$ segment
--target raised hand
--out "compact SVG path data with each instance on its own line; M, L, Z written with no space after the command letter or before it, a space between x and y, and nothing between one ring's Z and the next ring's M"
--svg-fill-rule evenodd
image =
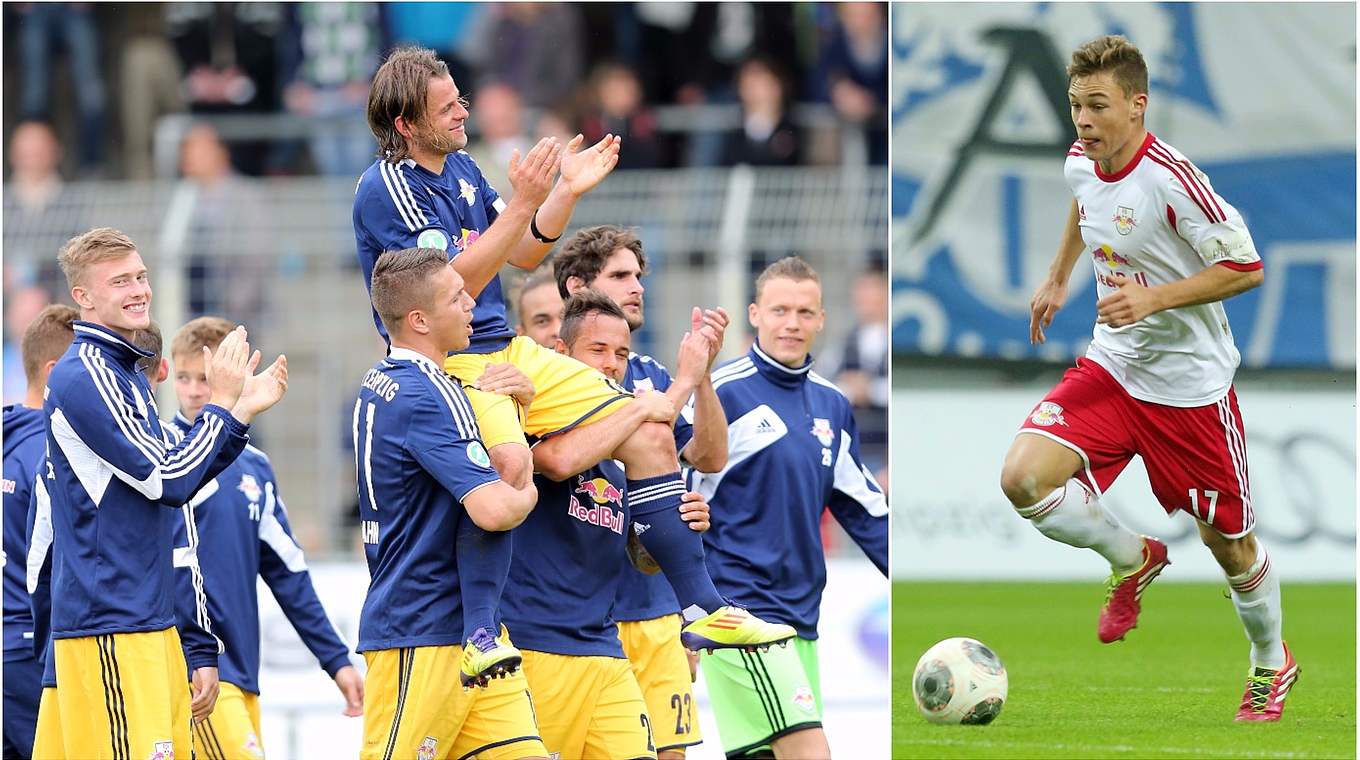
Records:
M678 349L675 378L686 382L695 387L702 383L708 372L711 365L712 349L712 341L703 328L685 333ZM697 315L699 310L696 306L694 311Z
M509 179L514 192L511 202L519 202L535 209L546 200L553 186L554 180L563 160L561 145L556 138L546 137L539 141L521 161L518 149L512 153L509 168Z
M661 422L669 424L674 421L676 414L674 405L666 394L658 391L644 391L636 394L636 403L641 404L644 412L644 421L653 422Z
M247 377L240 398L232 409L232 415L241 421L248 423L257 415L265 411L282 399L287 389L288 373L286 356L280 355L268 368L258 374ZM256 350L248 366L252 370L259 365L260 353Z
M566 151L561 160L561 173L563 182L571 193L579 197L590 191L617 166L621 145L621 137L609 134L592 146L584 150L579 150L584 141L584 136L579 134L568 143Z
M692 326L694 331L698 332L702 331L709 339L710 343L709 370L721 352L726 327L730 324L730 318L726 310L721 307L703 310L701 315L699 308L695 307L692 314Z
M254 369L248 364L251 357L250 346L246 340L247 334L244 326L237 326L233 331L227 334L217 347L216 351L212 351L205 346L203 351L205 374L210 390L209 403L228 409L233 408L242 393L245 379Z

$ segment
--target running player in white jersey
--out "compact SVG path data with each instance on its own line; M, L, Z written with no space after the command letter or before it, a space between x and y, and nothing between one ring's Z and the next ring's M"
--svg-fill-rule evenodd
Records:
M1255 534L1243 426L1231 380L1239 360L1222 302L1263 282L1262 263L1240 213L1212 189L1207 177L1184 156L1146 131L1143 120L1148 104L1147 67L1139 51L1123 37L1106 36L1075 50L1068 68L1071 115L1079 138L1068 152L1064 172L1075 197L1057 257L1032 301L1031 342L1041 342L1055 312L1063 306L1072 269L1088 251L1094 264L1098 292L1097 321L1088 353L1030 413L1006 456L1000 485L1019 513L1050 539L1099 552L1113 567L1097 631L1102 642L1119 641L1136 624L1142 592L1169 562L1163 542L1128 531L1099 500L1134 455L1143 457L1154 494L1166 512L1185 511L1197 520L1201 537L1223 569L1251 646L1251 668L1237 721L1277 721L1299 668L1281 637L1282 616L1278 576Z

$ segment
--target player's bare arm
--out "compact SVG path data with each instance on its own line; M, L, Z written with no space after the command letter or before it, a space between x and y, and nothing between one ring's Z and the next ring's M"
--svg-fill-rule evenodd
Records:
M531 480L522 488L516 488L502 480L490 483L471 492L463 501L464 507L476 525L486 531L503 531L510 530L522 523L537 503L537 490Z
M482 376L473 383L473 387L481 391L511 396L525 409L530 405L535 395L535 389L530 378L517 368L513 363L488 364Z
M1146 288L1134 280L1121 274L1115 274L1119 290L1097 301L1097 323L1120 327L1135 323L1155 313L1169 309L1222 301L1259 286L1265 278L1262 270L1239 271L1225 266L1215 264L1188 278Z
M728 455L727 422L725 413L711 381L710 368L720 352L725 330L730 321L725 309L703 310L695 307L692 312L692 333L707 338L709 351L706 365L693 391L694 403L693 436L680 453L697 471L708 473L721 471L726 464Z
M608 134L597 143L582 151L584 136L579 134L569 142L561 156L560 178L550 194L537 210L536 225L541 234L551 239L559 237L565 229L578 200L600 183L617 166L621 144L621 137ZM530 270L538 266L552 248L553 243L543 243L525 230L508 261L518 268Z
M616 413L589 425L590 436L553 436L533 446L534 470L553 481L561 481L580 473L609 457L645 422L673 423L676 409L666 394L652 391L638 394L635 400Z
M554 138L543 138L521 159L517 150L511 157L509 174L513 195L495 220L480 237L454 258L454 267L463 278L467 292L476 297L515 253L517 244L529 234L529 227L535 213L548 197L562 160L561 144Z
M1049 274L1036 291L1031 301L1030 340L1032 344L1045 342L1044 329L1050 325L1057 311L1064 305L1071 274L1085 247L1080 234L1078 204L1074 198L1070 208L1068 220L1059 246L1058 253L1050 267Z

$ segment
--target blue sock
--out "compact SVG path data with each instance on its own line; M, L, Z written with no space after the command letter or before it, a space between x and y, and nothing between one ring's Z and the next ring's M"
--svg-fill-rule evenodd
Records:
M727 604L714 585L706 566L701 534L690 529L682 519L679 510L682 495L686 492L678 471L665 475L635 480L629 479L627 483L630 518L639 540L656 561L673 589L682 609L695 605L709 614Z
M462 639L465 643L477 628L487 628L493 636L498 635L499 627L496 623L499 604L508 575L512 556L512 537L510 531L486 531L477 526L467 514L463 512L458 526L455 549L464 622Z

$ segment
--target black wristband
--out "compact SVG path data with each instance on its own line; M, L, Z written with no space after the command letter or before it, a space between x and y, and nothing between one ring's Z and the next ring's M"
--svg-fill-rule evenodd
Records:
M537 214L537 209L531 219L530 231L533 237L540 242L546 244L551 244L556 242L561 239L561 234L555 237L550 238L544 235L539 229L536 222Z

